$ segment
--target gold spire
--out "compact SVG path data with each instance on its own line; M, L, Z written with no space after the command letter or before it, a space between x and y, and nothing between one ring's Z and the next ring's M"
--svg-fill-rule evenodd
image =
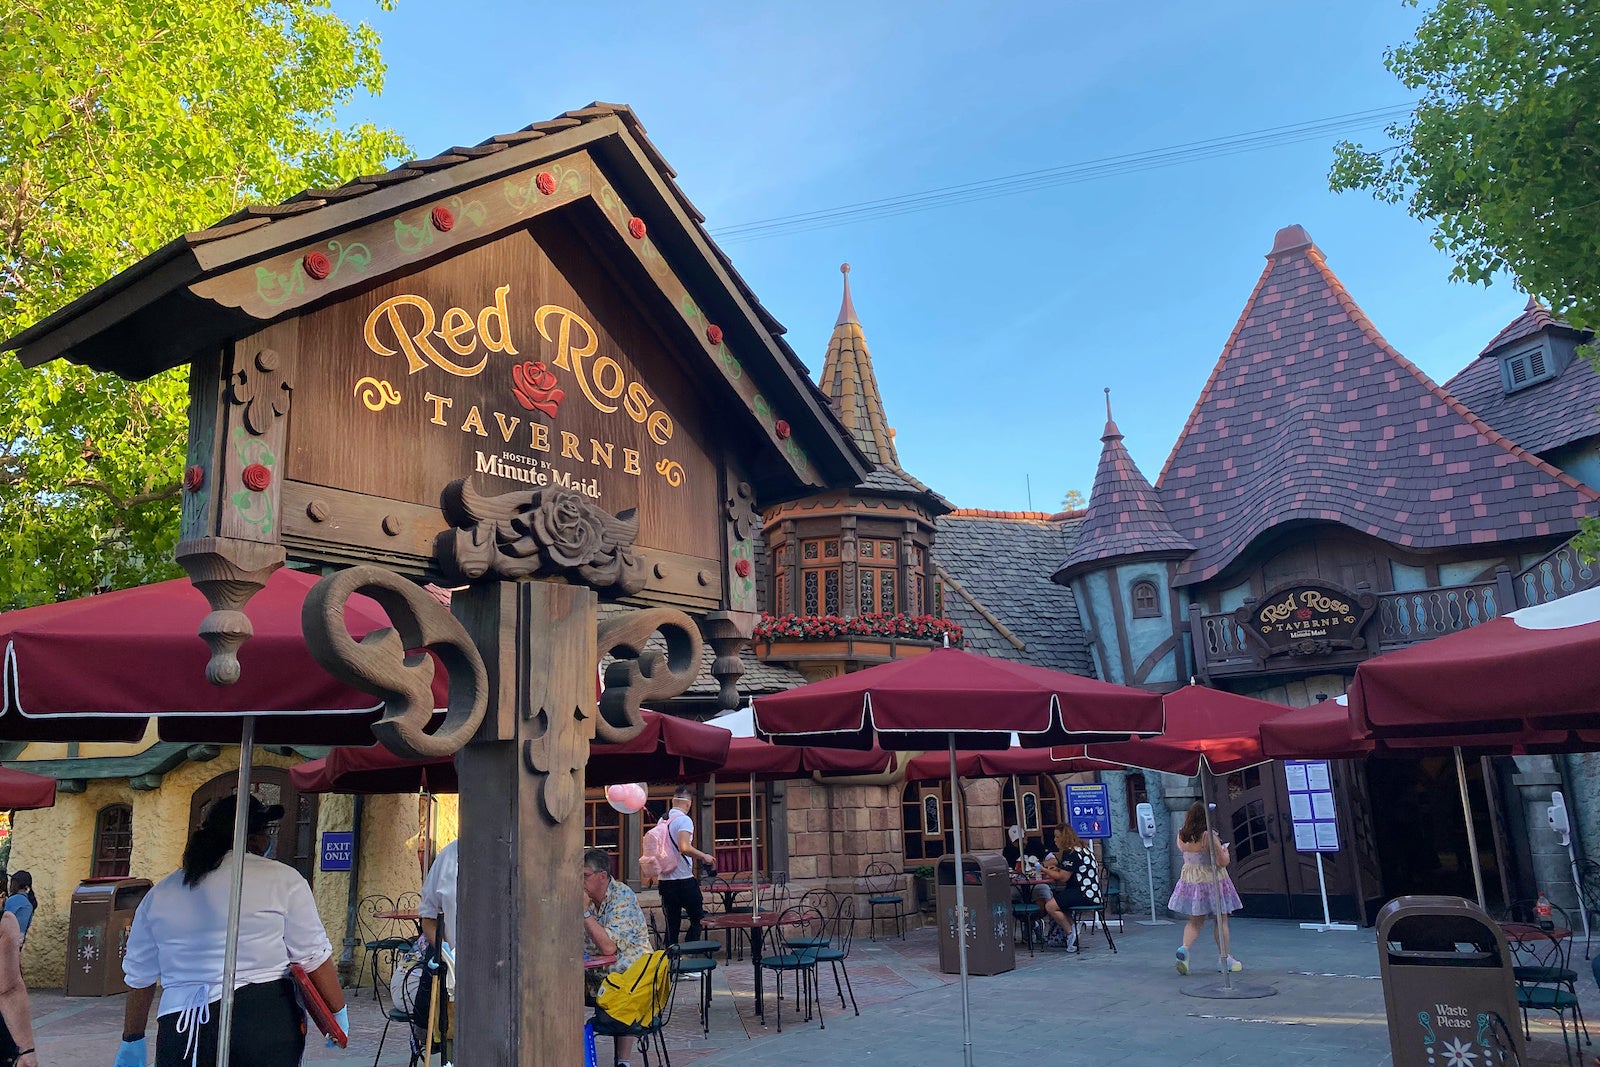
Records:
M888 427L864 334L853 306L848 279L850 267L847 262L839 268L844 276L843 300L840 313L830 340L821 376L821 388L829 396L845 426L868 459L880 466L900 470L893 442L893 431Z

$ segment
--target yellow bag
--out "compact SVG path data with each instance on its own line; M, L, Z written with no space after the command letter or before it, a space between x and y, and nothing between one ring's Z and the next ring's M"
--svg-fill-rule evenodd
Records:
M637 959L623 971L610 974L602 983L596 998L597 1011L625 1027L649 1027L658 1008L665 1009L670 991L670 964L665 951L652 951Z

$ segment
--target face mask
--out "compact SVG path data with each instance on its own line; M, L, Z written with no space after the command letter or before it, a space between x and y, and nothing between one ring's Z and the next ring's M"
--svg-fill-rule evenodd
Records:
M275 859L277 843L275 836L271 840L267 849L263 854L263 858L270 859Z

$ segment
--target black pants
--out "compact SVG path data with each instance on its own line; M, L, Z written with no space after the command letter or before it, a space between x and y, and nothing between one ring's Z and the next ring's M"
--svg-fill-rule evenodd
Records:
M235 991L230 1062L235 1067L299 1067L306 1040L304 1015L295 995L292 980L286 978L274 982L243 986ZM180 1014L172 1013L159 1018L155 1067L189 1067L190 1061L184 1054L189 1034L176 1031ZM210 1020L199 1030L199 1067L211 1067L216 1063L221 1000L210 1003Z
M679 940L679 926L682 915L686 913L689 919L687 941L697 941L702 938L703 900L699 884L694 878L664 880L659 882L659 895L665 921L664 941L666 945L676 945Z

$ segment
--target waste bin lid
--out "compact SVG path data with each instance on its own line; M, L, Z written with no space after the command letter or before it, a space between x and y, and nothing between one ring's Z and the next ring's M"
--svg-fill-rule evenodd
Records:
M1461 898L1444 896L1405 896L1391 901L1379 912L1376 933L1379 946L1392 959L1497 966L1508 953L1504 935L1497 924L1476 904Z

